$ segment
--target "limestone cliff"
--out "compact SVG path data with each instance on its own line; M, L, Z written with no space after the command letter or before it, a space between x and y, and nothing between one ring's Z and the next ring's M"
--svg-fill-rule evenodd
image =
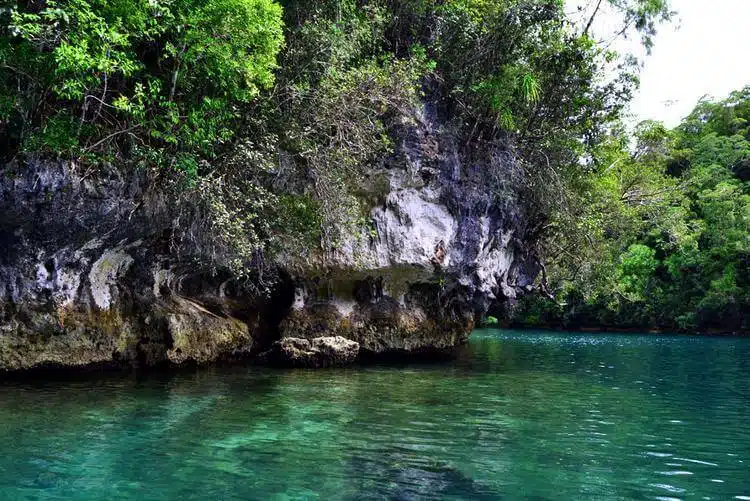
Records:
M490 309L499 309L531 286L538 270L528 243L523 207L517 188L519 172L511 152L495 146L478 155L453 142L426 108L400 135L398 152L371 173L387 185L370 211L373 232L348 236L337 248L306 259L280 251L271 264L278 278L266 293L223 272L213 273L175 253L170 237L176 220L166 196L140 171L108 168L91 171L71 161L30 159L5 165L0 172L0 369L13 370L50 366L194 364L258 356L270 361L269 353L302 353L317 366L337 346L346 346L346 356L329 355L328 359L352 361L352 343L329 343L316 338L339 336L358 343L359 354L444 350L466 342L475 320ZM309 340L281 343L296 349L273 350L274 342L287 338Z

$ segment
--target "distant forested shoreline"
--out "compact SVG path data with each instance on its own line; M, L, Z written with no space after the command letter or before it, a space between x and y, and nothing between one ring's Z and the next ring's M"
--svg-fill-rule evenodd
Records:
M670 130L658 122L646 121L637 126L633 138L624 130L603 140L595 156L598 168L582 179L586 194L577 210L577 224L569 230L585 232L584 239L559 238L549 242L546 251L549 279L556 298L525 297L513 317L517 324L554 326L569 328L656 329L664 331L735 333L750 333L750 85L722 100L703 99L678 127Z

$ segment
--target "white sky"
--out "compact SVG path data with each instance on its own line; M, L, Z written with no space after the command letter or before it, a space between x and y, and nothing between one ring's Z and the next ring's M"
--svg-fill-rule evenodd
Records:
M630 108L637 120L648 119L663 120L668 126L674 126L691 111L698 100L705 95L722 98L750 83L750 0L673 0L673 7L678 13L678 21L672 26L662 27L656 38L652 54L645 59L645 64L641 74L641 88Z
M750 83L750 0L671 0L672 9L678 12L672 24L659 26L651 55L643 57L644 65L640 74L641 86L631 106L633 124L647 119L661 120L669 126L676 126L684 116L688 115L701 97L707 95L720 99ZM592 28L601 39L607 39L620 26L618 17L603 8ZM570 14L584 24L593 10L596 0L567 0ZM636 36L627 41L619 40L612 47L619 51L629 51L644 54Z

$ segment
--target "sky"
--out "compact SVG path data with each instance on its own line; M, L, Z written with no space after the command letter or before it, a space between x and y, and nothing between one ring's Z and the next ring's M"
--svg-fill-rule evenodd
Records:
M750 84L750 0L672 0L673 7L678 13L678 18L674 26L662 27L655 40L655 45L650 56L646 56L644 68L641 73L641 87L631 107L631 111L637 120L654 119L663 121L670 126L676 126L682 118L691 112L697 101L704 95L710 95L716 98L724 98L732 91Z

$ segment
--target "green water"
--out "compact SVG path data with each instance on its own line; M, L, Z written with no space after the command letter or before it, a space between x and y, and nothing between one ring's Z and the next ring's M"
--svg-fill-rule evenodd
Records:
M455 360L434 364L383 365L319 371L248 368L213 369L167 376L103 376L61 381L0 383L0 500L263 500L267 499L374 500L456 499L495 500L733 499L750 501L750 339L552 333L480 330Z

